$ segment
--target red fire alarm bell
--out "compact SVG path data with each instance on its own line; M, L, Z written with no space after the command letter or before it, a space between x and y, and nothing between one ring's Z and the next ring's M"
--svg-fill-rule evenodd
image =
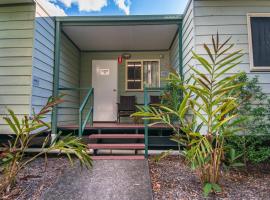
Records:
M118 56L118 64L122 64L123 59L122 56Z

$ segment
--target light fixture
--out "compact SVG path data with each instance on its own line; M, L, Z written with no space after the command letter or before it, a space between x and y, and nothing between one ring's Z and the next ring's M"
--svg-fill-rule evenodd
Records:
M131 58L131 54L129 53L124 53L123 52L122 57L127 60Z

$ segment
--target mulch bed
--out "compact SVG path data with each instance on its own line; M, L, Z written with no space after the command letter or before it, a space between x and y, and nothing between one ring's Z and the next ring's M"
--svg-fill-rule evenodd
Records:
M13 199L20 200L39 200L42 193L44 191L48 188L55 182L56 182L58 178L69 165L68 159L63 157L48 157L46 168L44 164L45 160L42 156L32 162L25 168L19 173L16 184L12 188L10 193L0 197L1 200L9 200Z
M149 159L150 173L152 184L154 198L155 200L159 199L174 200L205 199L202 194L201 184L195 174L185 163L184 159L178 156L169 156L157 163L155 163L151 158ZM270 199L270 164L261 164L263 165L249 166L247 172L232 170L226 173L224 171L224 177L221 182L223 190L221 194L212 195L207 199L231 199L235 200L237 199L246 200L260 199L265 200Z

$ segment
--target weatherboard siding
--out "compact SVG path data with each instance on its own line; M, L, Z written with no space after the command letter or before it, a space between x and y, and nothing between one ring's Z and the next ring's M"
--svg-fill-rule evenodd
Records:
M54 56L54 30L55 26L54 23L54 19L48 14L44 8L37 3L36 5L35 20L34 45L33 59L32 78L32 90L31 107L37 112L46 104L48 97L52 96L53 80ZM52 120L50 114L47 114L46 119L48 121Z
M174 40L172 46L170 50L170 63L171 67L177 71L179 71L179 35L178 33Z
M183 50L182 48L183 54L183 73L185 78L188 78L190 70L189 65L193 65L192 55L192 51L194 51L195 45L195 38L194 31L195 33L194 20L194 1L192 0L190 0L187 6L184 14L182 30L182 42Z
M243 50L244 55L242 59L242 63L236 68L230 71L228 74L233 74L240 71L244 71L251 77L258 76L260 85L265 93L270 94L270 72L251 72L250 68L249 45L248 40L247 17L248 13L270 13L270 0L211 0L213 1L205 0L196 0L194 3L195 36L196 52L202 55L206 55L202 45L205 43L207 44L211 44L211 35L215 34L218 32L220 36L222 41L231 36L232 36L231 43L235 43L235 50L239 49ZM201 69L201 65L197 65L197 69Z
M80 88L80 82L79 78L80 72L80 52L74 44L63 34L61 36L61 43L60 64L59 87L64 88ZM63 99L66 101L59 106L58 113L58 124L62 125L69 124L78 124L78 115L80 103L80 91L71 91L63 90L59 92L65 95L64 96Z
M10 131L2 117L7 114L6 108L13 109L20 117L30 113L32 69L32 58L33 46L34 28L35 8L34 4L18 4L16 5L0 5L0 134L8 134Z

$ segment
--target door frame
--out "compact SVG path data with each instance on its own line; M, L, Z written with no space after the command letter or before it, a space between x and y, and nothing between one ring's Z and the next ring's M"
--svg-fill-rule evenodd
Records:
M115 91L116 95L116 106L118 102L119 88L119 83L118 79L119 73L119 69L118 69L119 67L117 59L93 59L92 58L91 63L91 84L94 89L93 84L93 76L94 74L92 73L93 71L93 62L96 61L116 61L117 66L116 71L116 93ZM116 119L113 121L94 121L92 122L99 123L104 123L117 122L117 108L116 111ZM97 102L94 102L94 106L96 103ZM95 96L95 93L94 94ZM93 114L94 116L94 113ZM93 118L94 120L94 117Z

